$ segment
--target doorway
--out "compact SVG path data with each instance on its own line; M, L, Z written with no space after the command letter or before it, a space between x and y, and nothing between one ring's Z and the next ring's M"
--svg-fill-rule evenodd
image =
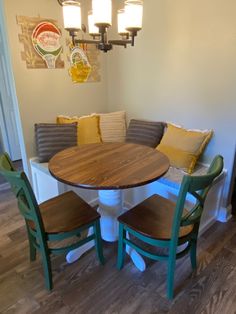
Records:
M0 75L0 152L6 151L10 156L13 161L20 160L21 156L20 146L17 132L16 123L13 105L13 101L10 92L9 88L7 86L8 82L7 81L7 76L5 75L6 71L4 68L5 64L4 63L4 58L2 46L3 44L1 30L0 31L0 73L4 75Z
M23 135L20 118L19 112L13 73L11 63L8 43L7 38L7 34L5 24L3 3L4 2L0 1L0 153L6 151L10 156L13 161L22 160L23 168L28 176L28 166Z

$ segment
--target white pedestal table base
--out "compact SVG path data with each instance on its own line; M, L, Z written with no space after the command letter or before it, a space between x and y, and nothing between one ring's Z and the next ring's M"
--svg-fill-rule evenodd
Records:
M104 240L110 242L114 242L118 240L118 224L117 217L127 210L123 206L123 195L122 190L99 190L98 194L99 198L99 204L98 211L101 216L100 220L101 228L101 235ZM68 263L72 263L81 257L84 253L90 249L95 245L94 241L90 241L81 247L71 251L67 254L66 259ZM131 246L126 245L126 252L131 258L136 267L141 271L143 271L146 269L146 265L141 255L137 251L130 247ZM89 228L89 235L93 234L93 228ZM129 238L129 234L127 232L127 238Z
M66 260L68 263L72 263L79 259L83 254L89 250L94 246L95 246L95 241L93 240L91 241L86 243L80 247L69 252L66 256ZM88 231L88 236L89 236L93 234L93 227L90 227Z

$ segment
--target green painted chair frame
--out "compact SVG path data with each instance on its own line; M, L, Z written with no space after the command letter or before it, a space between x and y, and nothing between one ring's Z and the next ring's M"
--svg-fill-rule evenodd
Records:
M143 255L154 260L164 261L168 261L167 290L167 295L168 299L173 299L174 295L174 276L176 259L180 258L187 254L190 250L191 265L194 270L197 266L197 251L196 253L197 245L197 241L200 222L205 200L215 178L219 176L223 169L223 156L217 155L212 162L206 175L196 176L186 175L183 177L175 208L171 233L171 238L168 240L159 240L148 237L134 230L121 222L119 222L118 258L117 265L118 269L122 268L124 264L125 244L133 248ZM127 237L126 232L148 244L159 247L168 249L169 254L165 255L155 255L142 248ZM196 202L193 208L183 217L183 211L186 199L188 192L195 198ZM193 226L192 232L180 240L178 236L179 232L181 226L189 226L189 224ZM186 243L188 245L181 251L177 253L177 246Z
M7 153L5 153L0 156L0 172L7 180L10 184L13 192L17 198L20 212L25 219L29 243L30 255L30 260L33 261L36 259L36 253L37 249L41 253L43 266L45 277L45 284L47 289L49 290L53 289L52 274L50 257L51 253L57 255L62 254L66 254L70 251L79 247L90 241L94 240L95 244L97 257L102 265L104 262L104 258L102 248L101 234L100 227L100 223L98 219L92 223L88 224L69 232L53 233L54 234L46 233L45 231L39 207L33 191L25 173L16 171ZM80 237L82 231L83 231L93 226L93 234L77 242L67 246L50 248L48 244L51 241L60 241L76 236ZM35 231L29 225L29 221L33 221L35 226Z

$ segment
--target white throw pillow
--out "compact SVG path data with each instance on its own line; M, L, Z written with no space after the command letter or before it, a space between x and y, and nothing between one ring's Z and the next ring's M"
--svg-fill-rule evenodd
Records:
M100 127L101 137L103 142L123 142L125 141L126 131L126 116L125 111L117 111L119 112L103 113L97 113L98 116L99 114L100 120Z

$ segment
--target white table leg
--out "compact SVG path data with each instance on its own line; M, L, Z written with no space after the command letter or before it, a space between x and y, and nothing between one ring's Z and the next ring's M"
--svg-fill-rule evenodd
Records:
M104 240L110 242L114 242L118 240L118 224L117 217L123 213L123 195L121 190L99 190L98 194L99 198L99 204L98 211L101 215L100 223L101 225L101 235Z
M117 217L127 210L123 205L123 195L122 190L99 190L99 206L98 210L101 215L101 220L100 218L101 226L101 234L103 239L109 242L115 242L118 238L118 224ZM144 261L142 256L135 250L126 244L126 252L131 258L136 267L141 271L143 271L146 269L146 265ZM127 238L129 238L129 234L127 232Z
M130 257L132 260L135 266L141 271L145 271L146 267L146 266L145 262L143 258L136 250L131 247L127 245L126 246L126 252ZM129 234L127 231L126 234L127 239L130 239Z
M101 234L103 239L109 242L114 242L118 240L118 225L117 218L123 211L123 196L121 190L101 190L98 192L99 198L99 206L98 211L101 215L100 223L101 225ZM94 241L91 241L76 249L71 251L67 254L66 259L68 263L72 263L81 257L88 250L95 245ZM93 234L93 228L89 228L89 235Z
M94 240L90 241L91 242L86 243L80 247L71 251L66 255L66 259L68 263L72 263L79 259L83 254L92 248L95 244ZM88 231L88 235L86 236L89 236L93 234L93 227L90 227Z
M100 223L101 225L101 232L102 238L106 241L110 242L114 242L118 240L118 224L117 217L127 210L127 209L123 207L123 195L122 190L101 190L98 192L99 198L99 204L98 211L101 215ZM84 253L90 249L95 245L94 241L91 241L76 249L71 251L66 255L66 259L68 263L72 263L79 259ZM146 265L144 261L142 256L134 249L127 245L126 246L126 252L131 258L136 267L141 271L143 271L146 269ZM93 234L93 228L91 227L88 232L88 236ZM127 237L129 240L129 235L127 231Z
M101 222L101 234L103 239L107 241L112 242L117 241L118 237L118 225L117 218L123 211L123 201L122 197L123 197L121 190L101 190L98 192L99 198L99 206L98 211L101 215L100 224ZM68 263L72 263L79 259L84 253L90 249L95 245L94 241L91 241L76 249L71 251L66 255L66 259ZM90 228L88 232L88 236L93 234L93 228Z

